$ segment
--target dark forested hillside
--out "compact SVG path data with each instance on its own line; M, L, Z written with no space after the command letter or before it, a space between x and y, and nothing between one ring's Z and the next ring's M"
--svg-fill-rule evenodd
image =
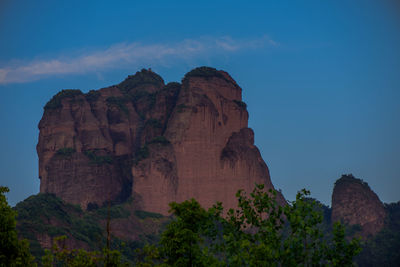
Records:
M141 247L146 243L152 243L157 241L159 233L163 227L170 219L159 214L127 208L131 203L131 200L122 205L105 206L100 208L95 208L84 212L79 206L66 203L52 194L39 194L30 197L16 205L15 209L18 213L17 220L17 229L20 237L25 238L29 240L32 253L39 260L44 254L44 248L50 248L55 238L63 235L67 236L66 242L66 246L70 248L83 248L87 250L100 250L106 246L106 240L107 234L106 227L107 219L110 218L111 238L112 243L110 248L121 250L128 259L133 253L134 249ZM128 225L129 229L123 229L122 233L128 233L128 235L121 235L121 228Z

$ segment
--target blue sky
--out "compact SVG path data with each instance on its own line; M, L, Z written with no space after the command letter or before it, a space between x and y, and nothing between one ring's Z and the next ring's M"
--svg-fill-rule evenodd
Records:
M399 201L400 175L400 5L394 0L370 1L96 1L21 1L1 0L0 6L0 120L2 127L0 134L0 184L10 187L9 202L14 204L39 191L38 161L35 149L38 137L37 125L42 115L44 105L59 89L78 88L85 92L115 84L144 67L150 67L168 81L178 81L192 68L205 65L228 71L243 89L243 97L250 113L249 126L255 130L256 143L270 169L273 183L289 200L294 199L295 193L302 188L310 189L314 197L329 205L334 181L344 173L352 173L368 182L383 202Z

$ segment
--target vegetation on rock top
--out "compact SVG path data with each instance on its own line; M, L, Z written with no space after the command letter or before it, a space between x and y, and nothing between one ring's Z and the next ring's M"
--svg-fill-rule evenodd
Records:
M342 185L347 183L348 184L354 183L359 184L366 187L370 189L370 188L367 182L363 181L362 179L356 178L351 174L343 174L337 181L336 179L335 186Z
M180 83L176 82L169 82L169 83L165 85L163 89L166 90L171 90L180 89L181 85Z
M184 79L186 79L192 77L199 77L208 78L215 77L224 78L224 76L216 69L211 67L203 66L202 67L198 67L192 70L185 74Z
M157 87L161 87L165 84L164 83L163 79L157 74L150 70L142 69L139 73L139 71L134 75L129 75L124 81L117 85L119 89L124 92L128 92L133 89L139 86L144 85L153 85Z
M89 92L85 94L85 97L88 102L93 102L97 101L98 97L99 98L101 94L99 91L95 90L90 90Z
M228 82L229 83L233 83L233 82L225 77L222 73L222 72L214 68L205 66L203 66L194 69L185 74L184 78L182 79L182 83L186 83L190 77L199 77L207 79L214 78L214 77L222 79Z
M65 89L61 91L54 95L50 101L48 101L44 107L45 110L49 110L61 108L62 106L62 99L67 98L72 98L76 96L83 95L83 93L78 89Z

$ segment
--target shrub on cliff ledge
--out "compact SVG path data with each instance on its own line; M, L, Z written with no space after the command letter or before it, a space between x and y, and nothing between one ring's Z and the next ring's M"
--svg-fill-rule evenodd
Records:
M235 104L241 108L246 109L247 108L247 104L245 102L238 100L232 100L236 103Z
M57 150L56 155L64 157L70 157L77 151L73 148L67 147L63 148L61 148Z
M112 164L113 160L112 156L108 155L97 155L97 150L88 150L83 153L89 158L90 162L90 163L99 165L108 164Z
M118 108L118 109L122 111L127 115L129 114L129 111L127 107L126 108L126 103L130 101L128 99L123 97L119 97L111 96L106 99L107 105L110 107L114 106Z
M170 144L170 142L166 137L162 136L158 136L154 138L147 144L160 144L165 145Z
M163 128L163 125L159 120L155 119L148 119L145 124L145 128L147 126L154 128Z
M137 165L140 161L149 157L150 153L147 145L145 145L142 147L135 153L133 163L135 165Z
M136 217L141 218L139 219L153 218L158 219L163 217L163 215L156 213L140 210L136 210L135 213Z

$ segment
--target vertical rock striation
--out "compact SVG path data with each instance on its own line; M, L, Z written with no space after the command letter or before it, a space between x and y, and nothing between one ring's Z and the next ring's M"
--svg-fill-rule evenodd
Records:
M100 206L107 202L122 202L132 195L136 204L136 208L168 215L168 203L172 201L181 201L195 197L202 205L209 207L217 201L222 201L227 208L236 206L235 192L240 188L248 192L252 190L255 183L263 183L268 188L273 188L267 167L254 143L254 135L252 130L248 128L248 113L241 97L241 89L231 77L225 72L202 66L186 74L182 82L165 84L161 77L150 70L143 70L128 78L120 84L84 94L78 90L64 90L57 94L46 104L43 117L39 124L40 133L37 148L39 159L39 174L41 181L40 191L55 194L66 201L86 208L91 205ZM285 201L283 196L279 195L278 200L282 205Z

